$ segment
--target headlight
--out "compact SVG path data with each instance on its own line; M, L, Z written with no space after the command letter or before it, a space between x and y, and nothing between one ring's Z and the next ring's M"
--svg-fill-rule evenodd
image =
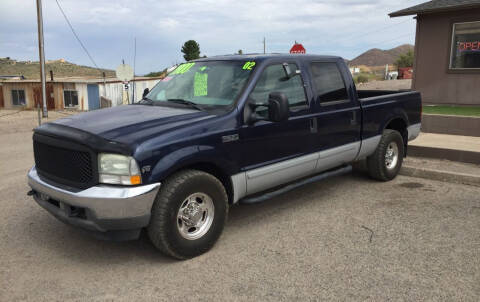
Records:
M117 154L112 154L102 153L98 155L99 178L99 182L109 184L134 185L141 184L141 176L139 168L137 163L135 159L131 157Z

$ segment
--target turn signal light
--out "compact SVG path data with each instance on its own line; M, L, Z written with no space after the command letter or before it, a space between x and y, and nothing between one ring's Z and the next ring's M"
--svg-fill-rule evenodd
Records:
M141 184L141 176L139 175L134 175L130 177L130 181L132 185L136 185Z

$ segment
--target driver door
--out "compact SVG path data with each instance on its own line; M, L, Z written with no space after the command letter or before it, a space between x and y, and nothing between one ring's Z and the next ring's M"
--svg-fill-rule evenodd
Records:
M240 139L242 145L241 163L247 177L247 194L252 194L296 179L313 173L316 164L317 156L311 148L316 131L313 125L313 120L309 115L311 111L311 105L308 101L304 83L301 75L294 76L286 80L283 64L273 64L266 67L263 71L245 106L245 114L250 114L249 103L267 104L269 94L273 92L280 92L286 95L289 103L290 117L286 122L273 122L265 120L250 124L245 123L240 130ZM263 117L268 118L268 109L264 107L257 107L256 113ZM290 70L297 70L298 66L294 63L289 63Z

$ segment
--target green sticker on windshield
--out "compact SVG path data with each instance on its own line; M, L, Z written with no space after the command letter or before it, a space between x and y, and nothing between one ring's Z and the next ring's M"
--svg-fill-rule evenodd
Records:
M254 67L256 63L252 61L250 61L246 62L243 66L242 69L246 70L250 70Z
M182 74L190 70L195 64L196 63L184 63L186 64L182 64L175 69L171 74Z
M208 87L208 74L206 73L202 73L196 72L194 78L194 96L206 96L208 93L207 89Z

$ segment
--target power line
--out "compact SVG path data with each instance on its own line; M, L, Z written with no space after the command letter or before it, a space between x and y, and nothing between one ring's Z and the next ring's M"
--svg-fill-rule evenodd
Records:
M409 18L405 20L404 21L393 24L390 25L385 27L361 34L356 34L345 37L343 37L335 41L340 41L352 38L356 38L363 37L369 35L373 33L377 33L393 27L408 22L406 21L414 20Z
M392 42L405 37L407 36L411 36L413 34L409 33L407 34L406 34L393 38L379 42L374 42L376 43L368 44L372 46L381 44L389 42ZM354 49L352 50L356 50L361 49L366 47L363 47L365 46Z
M58 0L55 0L58 6L66 21L75 37L85 52L92 62L94 66L98 69L100 69L97 65L92 57L84 45L75 31L73 27L65 13L62 8Z

